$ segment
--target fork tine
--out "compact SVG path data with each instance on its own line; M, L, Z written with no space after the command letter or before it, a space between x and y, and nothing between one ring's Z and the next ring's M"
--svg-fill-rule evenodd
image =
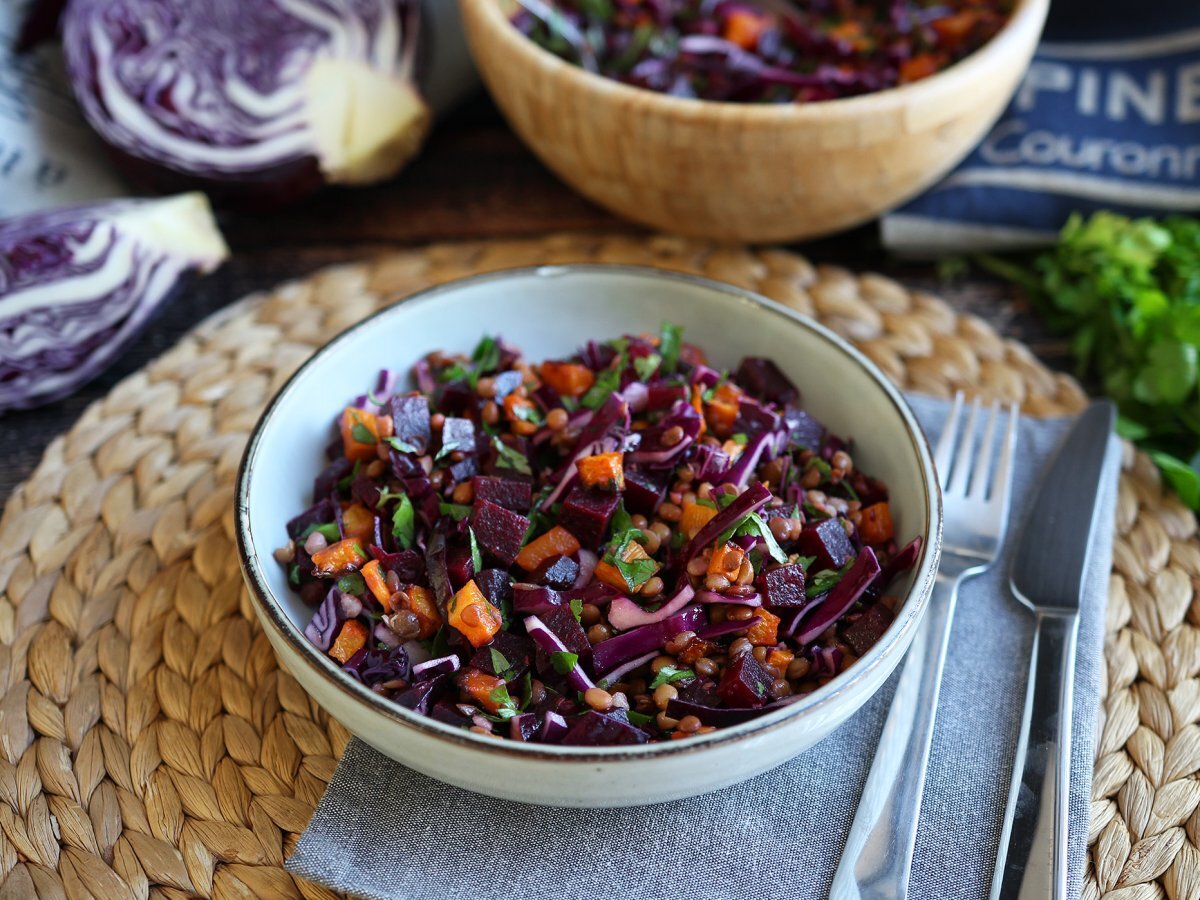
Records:
M1000 405L998 400L992 402L984 435L975 457L974 469L968 494L969 499L982 502L986 499L990 481L994 481L990 477L996 457L995 438L997 421L1000 415Z
M939 480L943 489L948 485L956 435L964 401L964 395L962 391L958 391L955 395L953 405L939 440L935 456L935 465Z
M974 442L976 431L976 425L981 407L981 401L977 396L973 401L968 419L960 440L954 463L954 468L949 485L946 489L949 494L965 496L972 468Z
M1009 508L1015 460L1014 456L1019 423L1019 408L1015 403L1008 406L1008 423L1000 456L995 470L994 483L989 505L994 508L998 506L1002 519L1000 525L1002 533L1006 527Z

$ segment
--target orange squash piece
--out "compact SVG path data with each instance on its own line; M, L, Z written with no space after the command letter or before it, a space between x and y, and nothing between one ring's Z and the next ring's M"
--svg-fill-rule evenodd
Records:
M731 579L735 579L745 557L744 551L732 542L727 542L715 548L710 557L708 569L708 574L715 574L724 576Z
M572 555L580 549L580 542L565 528L556 525L544 534L526 544L516 557L517 564L526 571L533 572L544 560L557 555Z
M623 592L628 591L629 587L619 569L607 561L601 560L597 564L594 570L594 577L603 583Z
M780 624L780 618L762 608L754 610L754 615L760 617L760 621L748 629L745 636L753 646L772 646L778 642L778 628Z
M588 487L606 491L623 491L625 487L623 468L623 452L608 452L585 457L577 461L576 465L581 481Z
M349 661L352 656L365 646L368 635L368 629L363 623L357 620L349 620L344 623L337 636L330 647L329 655L336 659L344 665Z
M699 384L695 384L692 389L691 404L700 417L700 429L698 437L704 436L707 430L707 424L704 416L703 403L703 390Z
M934 74L938 69L938 60L932 55L927 53L915 56L900 63L899 68L899 80L901 84L917 81Z
M724 23L723 38L747 50L752 50L757 47L759 38L767 23L764 17L748 10L736 9L728 14Z
M391 593L388 589L385 578L379 560L371 560L361 569L361 573L368 588L385 610L390 612L390 601Z
M340 428L345 457L352 461L369 461L377 458L377 445L379 438L379 427L375 416L367 411L352 407L346 407L340 421ZM370 440L360 440L355 436L356 426L361 426L370 436ZM359 437L364 437L363 432L359 429Z
M502 615L499 609L493 606L481 592L472 579L451 599L448 612L449 624L465 636L476 649L489 643L502 626Z
M459 687L470 696L480 706L492 713L498 712L502 704L491 696L497 689L505 686L504 680L498 677L490 675L477 668L468 667L459 674L456 680Z
M352 538L348 538L330 545L324 549L312 554L315 574L324 576L344 574L358 569L368 561L368 556L358 540Z
M689 539L693 538L717 513L717 509L697 502L685 501L682 507L682 513L678 525L679 530Z
M584 365L564 362L546 361L541 364L539 371L542 381L550 386L561 396L578 397L590 389L596 379L594 373Z
M347 538L352 538L364 542L370 542L374 535L374 516L364 505L355 503L349 506L343 510L343 529Z
M865 543L874 545L890 541L894 535L894 528L888 502L883 501L864 508L861 512L861 518L858 526L860 536Z
M768 652L765 662L766 665L775 671L777 677L784 678L788 667L794 659L795 655L793 651L785 649L774 649Z
M630 591L637 590L635 586L629 584L620 570L617 566L602 559L596 566L594 573L595 578L610 586L622 591ZM630 541L625 547L621 555L622 561L628 563L651 558L640 544L635 541ZM655 572L661 567L655 562Z
M432 593L429 589L416 585L405 586L403 592L410 598L404 607L414 613L417 617L420 628L417 638L421 640L426 640L434 636L443 623L443 619Z
M706 413L707 422L714 435L723 439L729 437L733 432L738 413L739 402L741 391L729 382L725 382L717 387L714 394L714 399L707 404Z

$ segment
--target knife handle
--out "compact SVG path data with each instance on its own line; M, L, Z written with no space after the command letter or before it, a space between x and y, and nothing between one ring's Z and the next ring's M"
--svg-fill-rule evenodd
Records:
M1073 680L1078 614L1038 613L1032 650L1024 714L1014 762L1013 775L990 897L994 900L1064 900L1067 896L1067 839Z

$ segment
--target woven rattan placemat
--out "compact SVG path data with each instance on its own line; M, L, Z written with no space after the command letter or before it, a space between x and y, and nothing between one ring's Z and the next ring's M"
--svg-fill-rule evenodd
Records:
M1024 348L924 292L911 292L885 278L816 266L789 252L732 250L671 238L554 236L518 242L438 245L327 271L240 302L208 320L157 362L121 383L51 446L32 477L10 498L0 530L0 897L329 896L329 891L291 876L281 867L318 802L349 736L278 665L251 612L238 570L233 538L232 481L249 430L272 393L324 339L391 301L424 286L481 271L520 265L580 261L650 264L700 273L756 290L817 318L857 343L901 386L941 396L959 388L1022 403L1027 412L1042 415L1079 410L1085 396L1071 379L1049 372ZM1108 693L1101 721L1085 898L1200 898L1200 546L1192 513L1163 493L1154 467L1128 447L1121 484L1108 625Z

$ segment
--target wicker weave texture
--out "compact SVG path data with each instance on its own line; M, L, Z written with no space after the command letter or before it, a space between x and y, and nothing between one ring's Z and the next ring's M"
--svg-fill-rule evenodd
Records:
M272 393L327 337L413 290L468 274L521 265L588 261L653 265L702 274L761 292L825 323L857 344L901 386L944 397L957 389L1019 403L1036 416L1077 411L1086 399L1076 383L1044 368L1029 351L927 293L913 292L886 278L813 265L790 252L736 250L672 238L550 236L536 240L431 246L329 271L245 299L210 319L152 365L122 382L51 446L34 474L11 498L0 521L0 897L326 897L329 891L290 875L281 867L320 798L349 736L280 668L251 611L235 559L232 507L233 479L249 430ZM1193 515L1163 492L1153 465L1128 447L1120 491L1107 653L1109 691L1102 717L1085 898L1200 898L1200 544Z

